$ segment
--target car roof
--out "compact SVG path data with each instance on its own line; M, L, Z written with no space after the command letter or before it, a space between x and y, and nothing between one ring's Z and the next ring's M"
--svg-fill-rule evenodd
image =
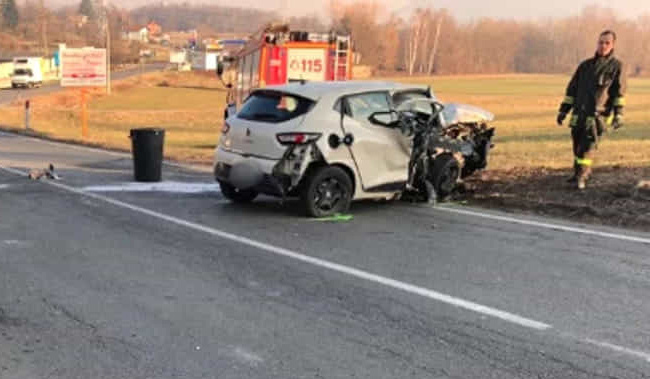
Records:
M324 82L303 82L305 83L296 82L288 84L275 86L269 86L255 91L275 91L293 94L313 100L318 100L326 96L339 96L357 93L379 91L427 90L429 87L425 85L409 84L404 84L395 82L381 81L328 81Z

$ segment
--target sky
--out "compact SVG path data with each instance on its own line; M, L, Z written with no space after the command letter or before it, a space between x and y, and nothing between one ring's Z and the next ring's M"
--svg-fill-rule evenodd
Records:
M627 17L633 17L638 14L650 11L650 0L619 0L615 1L595 0L548 0L538 1L514 0L377 0L385 3L388 11L397 11L407 15L410 10L418 6L432 6L436 8L447 8L459 19L463 21L469 21L483 16L497 18L535 19L553 17L561 17L579 13L582 8L588 5L595 4L610 7L614 4L620 15ZM246 7L257 7L265 9L276 10L282 9L284 3L286 3L291 15L325 14L329 0L185 0L165 0L171 2L208 3L222 5L234 5ZM106 0L110 3L126 7L130 7L142 5L152 2L159 4L160 0ZM58 5L62 3L75 4L80 1L74 0L45 0L46 4Z
M614 2L599 0L550 0L538 1L516 0L392 0L384 1L387 5L387 10L409 10L419 6L423 7L430 6L449 9L454 16L465 21L483 17L529 19L535 19L551 17L560 17L578 13L586 6L594 4L610 7L614 4L621 16L631 17L644 12L650 12L650 1L644 0L618 0ZM323 10L329 0L284 0L288 2L295 12L302 13L317 12L319 7L313 5L320 3ZM266 0L266 4L280 8L283 0ZM259 4L257 0L238 0L238 3Z

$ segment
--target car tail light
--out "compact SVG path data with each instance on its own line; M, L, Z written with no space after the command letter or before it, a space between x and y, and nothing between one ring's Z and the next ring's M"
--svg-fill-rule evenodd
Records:
M321 133L281 133L276 136L279 143L283 145L299 145L311 143L317 141L321 137Z
M222 133L223 135L227 134L230 130L230 125L226 122L225 121L222 127Z

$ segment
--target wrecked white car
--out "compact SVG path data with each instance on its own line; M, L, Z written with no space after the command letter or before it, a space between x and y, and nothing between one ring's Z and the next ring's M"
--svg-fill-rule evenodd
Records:
M488 127L493 115L476 108L452 104L444 105L437 103L428 87L384 82L349 82L332 82L297 83L255 90L237 113L226 120L215 156L214 173L224 196L235 202L251 202L259 193L281 197L299 197L308 216L321 217L345 212L353 200L370 199L397 199L409 192L424 193L423 198L431 200L431 196L446 197L461 178L486 167L494 129Z

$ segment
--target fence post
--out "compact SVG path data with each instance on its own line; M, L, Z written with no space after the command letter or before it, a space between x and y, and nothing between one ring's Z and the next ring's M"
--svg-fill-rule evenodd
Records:
M29 99L25 101L25 128L28 132L29 131L31 130L30 123L30 101Z

